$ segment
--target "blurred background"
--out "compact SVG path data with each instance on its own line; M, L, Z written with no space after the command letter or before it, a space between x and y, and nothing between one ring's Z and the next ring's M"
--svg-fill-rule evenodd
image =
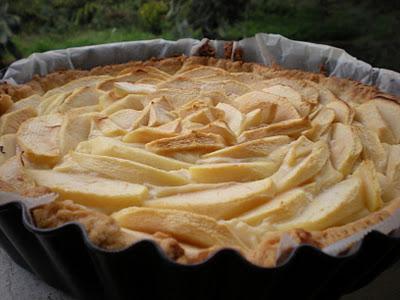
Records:
M400 47L400 0L218 0L211 1L201 0L85 0L0 0L0 69L16 59L30 55L30 53L76 46L161 37L168 39L187 37L200 38L204 37L234 40L253 35L258 32L278 33L293 39L322 43L344 48L351 54L376 66L400 71L400 57L397 52Z

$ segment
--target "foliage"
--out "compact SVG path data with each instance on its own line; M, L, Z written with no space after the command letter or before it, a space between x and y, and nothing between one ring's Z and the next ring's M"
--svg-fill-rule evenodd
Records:
M20 58L21 54L20 53L15 46L12 40L13 34L18 31L19 27L19 20L18 16L8 13L8 4L3 2L4 3L0 3L0 66L4 65L2 59L7 52L12 55L16 58Z
M28 0L14 0L9 2L10 6L7 15L17 15L21 21L21 32L16 36L12 34L13 30L7 32L8 40L15 43L25 56L33 52L75 45L125 40L132 39L139 36L145 38L162 36L174 39L181 37L235 39L253 35L258 32L280 33L290 38L329 44L344 48L354 55L375 65L400 70L400 58L397 54L400 43L400 37L397 32L400 25L400 1L386 0L217 0L210 1L199 0ZM6 31L0 22L0 34ZM2 51L4 57L5 50L3 46Z
M156 34L160 34L162 31L162 29L165 25L165 18L167 13L169 9L168 4L163 1L150 1L142 4L139 10L139 14L143 21L145 25L152 33Z
M25 55L36 52L42 52L54 49L62 49L72 47L89 45L94 44L100 44L113 42L117 42L147 39L151 39L159 37L148 32L137 30L117 28L111 29L97 30L87 29L77 32L72 32L61 35L54 33L50 33L45 36L40 36L40 38L34 35L22 35L15 37L15 43ZM173 36L165 35L162 37L171 39Z

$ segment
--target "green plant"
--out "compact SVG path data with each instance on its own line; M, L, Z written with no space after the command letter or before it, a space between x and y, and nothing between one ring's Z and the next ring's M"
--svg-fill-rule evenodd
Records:
M8 3L4 2L0 4L0 64L2 65L6 64L3 61L5 55L8 53L18 59L21 58L21 55L14 43L13 44L12 38L14 34L19 28L19 20L18 16L8 13Z
M165 17L169 9L167 4L163 1L150 1L141 5L139 10L139 14L145 25L153 34L159 34L162 32L163 26L165 23Z

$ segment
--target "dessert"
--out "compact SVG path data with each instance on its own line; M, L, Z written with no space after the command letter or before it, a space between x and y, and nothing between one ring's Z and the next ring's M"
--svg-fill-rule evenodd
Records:
M187 264L200 262L222 248L234 248L256 265L276 266L281 239L286 236L298 243L306 243L322 248L388 218L399 208L400 148L400 107L395 96L382 93L376 88L352 81L318 74L205 57L178 57L94 68L88 72L73 70L53 73L19 86L3 84L0 88L0 190L32 197L54 192L58 195L55 202L35 208L32 212L36 225L41 228L53 228L72 221L83 223L91 242L105 249L122 249L142 239L154 239L171 259Z

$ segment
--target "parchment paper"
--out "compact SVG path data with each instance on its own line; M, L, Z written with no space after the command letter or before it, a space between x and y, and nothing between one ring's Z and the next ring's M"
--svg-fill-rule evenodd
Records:
M351 78L367 84L378 86L384 92L400 95L400 73L384 69L374 68L370 65L351 56L341 49L329 46L291 40L276 34L259 33L253 37L234 42L234 48L241 47L244 51L244 60L266 64L276 63L287 68L293 68L318 72L323 65L329 74L344 78ZM44 75L50 72L61 69L88 69L100 65L123 63L132 60L144 60L154 57L161 58L181 54L194 55L203 41L192 39L183 39L176 41L168 41L161 39L127 42L82 47L51 51L33 54L27 58L13 63L8 69L3 79L10 82L23 83L30 80L34 74ZM217 57L223 57L223 41L210 41L216 49Z

